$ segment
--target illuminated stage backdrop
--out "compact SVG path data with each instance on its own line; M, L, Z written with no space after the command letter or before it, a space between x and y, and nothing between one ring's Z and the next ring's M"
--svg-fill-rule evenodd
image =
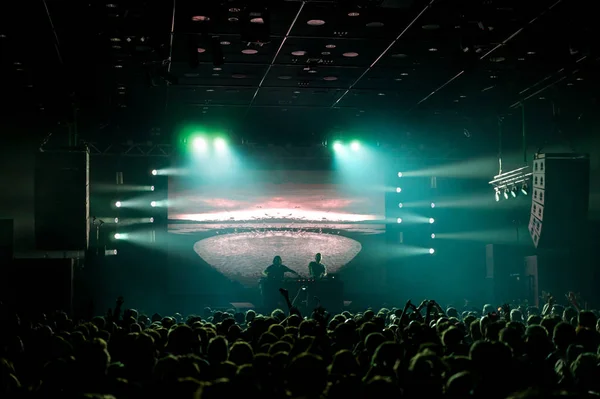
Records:
M177 241L177 235L185 235L186 241L192 243L194 253L210 266L227 276L241 282L248 283L256 282L262 271L271 262L274 255L281 255L286 265L305 275L308 263L317 251L323 253L330 272L338 271L356 257L362 249L361 237L384 233L384 197L382 186L375 175L368 181L350 183L343 181L333 171L249 171L241 177L218 180L186 176L172 177L169 183L169 232L174 234L172 239Z
M362 247L358 241L338 235L297 231L270 231L261 232L236 233L215 236L198 241L194 246L195 252L209 264L218 270L242 282L251 284L271 262L275 255L280 254L285 264L305 277L307 273L307 263L317 251L325 253L330 274L337 272L341 266L350 262L360 251Z

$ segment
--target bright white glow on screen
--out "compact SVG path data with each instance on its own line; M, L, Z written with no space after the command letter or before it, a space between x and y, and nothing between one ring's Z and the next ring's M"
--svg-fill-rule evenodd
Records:
M360 143L357 141L353 141L350 145L351 150L357 152L355 151L359 151L361 146L360 147Z
M118 202L115 202L115 205L118 209L119 208L123 205L122 204L120 201L116 201Z
M429 218L429 223L432 224L436 221L435 220L434 218Z
M319 223L323 224L340 223L376 223L384 225L385 210L383 185L375 173L360 181L349 179L345 176L341 177L333 171L268 171L244 170L240 175L220 177L171 176L169 182L168 216L170 220L193 221L201 223L256 223L262 221L270 223Z
M200 222L250 221L261 220L294 220L299 222L308 221L345 222L352 222L373 221L378 220L378 216L370 214L355 214L315 211L311 211L289 208L274 208L270 209L244 210L239 211L190 214L183 214L172 217L173 220L186 220Z
M397 193L401 193L402 191L403 190L399 187L397 187L396 190Z

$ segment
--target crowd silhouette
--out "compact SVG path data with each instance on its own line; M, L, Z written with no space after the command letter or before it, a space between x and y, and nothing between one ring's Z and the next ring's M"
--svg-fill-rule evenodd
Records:
M355 312L347 311L333 315L318 306L310 315L303 315L291 304L287 291L281 290L288 308L263 315L251 310L245 312L204 310L201 315L148 316L124 307L123 298L118 299L113 310L90 320L72 320L63 312L22 317L2 304L0 318L0 398L193 398L204 399L240 397L330 399L355 398L498 398L573 397L596 396L600 391L598 318L596 312L581 309L573 297L567 297L567 306L561 307L550 295L542 308L504 305L497 309L487 304L481 312L470 309L443 308L433 300L424 300L418 306L409 301L403 307Z

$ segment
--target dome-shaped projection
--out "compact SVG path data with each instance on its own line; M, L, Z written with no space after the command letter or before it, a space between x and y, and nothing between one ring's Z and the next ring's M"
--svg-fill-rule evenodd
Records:
M309 263L317 252L323 253L323 262L327 265L329 273L334 273L353 259L361 251L362 247L358 241L338 235L308 232L283 231L237 233L215 236L196 242L193 250L206 262L220 272L229 277L245 284L255 284L262 275L263 270L270 265L275 255L281 255L283 263L303 276L307 275Z

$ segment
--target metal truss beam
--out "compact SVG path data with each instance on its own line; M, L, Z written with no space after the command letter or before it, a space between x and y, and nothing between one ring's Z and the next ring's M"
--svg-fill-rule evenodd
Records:
M91 156L115 156L138 157L169 157L173 154L174 150L172 145L168 144L131 143L124 143L120 144L112 143L87 143L89 150Z
M243 149L239 149L246 155L257 159L270 160L329 160L333 157L332 150L323 145L286 146L280 145L264 145L247 143L242 145ZM168 158L175 154L175 149L173 145L169 144L137 143L93 143L86 143L91 156L112 156L135 157L159 157ZM391 159L414 160L420 159L444 161L458 161L463 158L437 153L433 157L416 149L390 147L381 148Z

